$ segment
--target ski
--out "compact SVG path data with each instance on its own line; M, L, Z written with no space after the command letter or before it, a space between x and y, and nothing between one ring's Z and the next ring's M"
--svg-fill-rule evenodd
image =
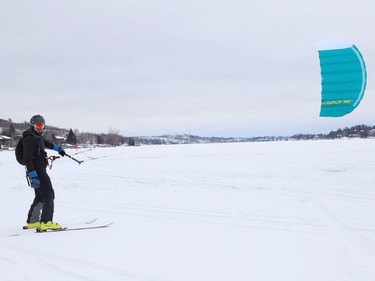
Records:
M83 225L86 226L86 225L88 226L92 224L98 220L97 218L92 218L92 219L80 222L77 222L65 224L69 226L69 228L74 228L77 226ZM9 236L19 236L27 234L31 234L35 232L29 232L28 230L36 229L34 228L29 229L27 226L23 226L20 232L17 233L9 234Z
M113 222L111 222L111 223L99 225L93 226L72 227L64 227L60 229L50 229L44 230L44 231L38 228L36 229L36 233L50 233L59 232L72 231L85 230L96 229L105 228L110 226L115 223Z

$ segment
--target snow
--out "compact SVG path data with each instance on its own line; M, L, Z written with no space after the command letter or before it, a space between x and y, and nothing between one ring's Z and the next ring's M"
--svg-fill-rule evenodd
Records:
M33 197L33 192L26 184L23 167L17 163L12 151L0 151L1 205L2 213L0 232L0 281L49 279L54 280L139 280L143 281L240 280L272 281L277 280L300 281L366 281L375 280L375 189L374 185L375 139L354 139L352 140L210 144L126 147L94 149L86 154L91 157L102 157L79 165L67 157L55 161L50 174L56 194L54 221L64 224L74 224L97 217L95 224L115 222L110 228L45 234L35 234L33 230L20 230ZM87 159L85 154L78 154L76 158Z

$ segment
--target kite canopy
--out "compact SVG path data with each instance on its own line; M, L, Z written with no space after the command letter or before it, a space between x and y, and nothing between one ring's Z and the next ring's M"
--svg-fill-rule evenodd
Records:
M338 117L343 116L353 111L359 104L365 92L367 77L365 63L361 54L355 45L349 42L336 41L322 42L318 45L319 59L320 59L321 75L322 95L320 117Z

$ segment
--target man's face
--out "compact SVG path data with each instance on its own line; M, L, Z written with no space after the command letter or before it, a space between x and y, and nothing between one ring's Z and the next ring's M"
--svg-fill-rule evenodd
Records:
M41 135L43 133L45 125L44 123L36 123L34 126L34 130L37 134Z

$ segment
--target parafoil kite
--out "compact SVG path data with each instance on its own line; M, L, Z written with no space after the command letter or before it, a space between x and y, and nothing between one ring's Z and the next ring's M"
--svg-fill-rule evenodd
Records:
M338 117L343 116L353 111L359 104L365 92L367 77L365 63L363 58L356 46L349 42L333 41L327 42L319 42L318 47L321 71L321 83L322 87L321 98L321 106L320 117Z

